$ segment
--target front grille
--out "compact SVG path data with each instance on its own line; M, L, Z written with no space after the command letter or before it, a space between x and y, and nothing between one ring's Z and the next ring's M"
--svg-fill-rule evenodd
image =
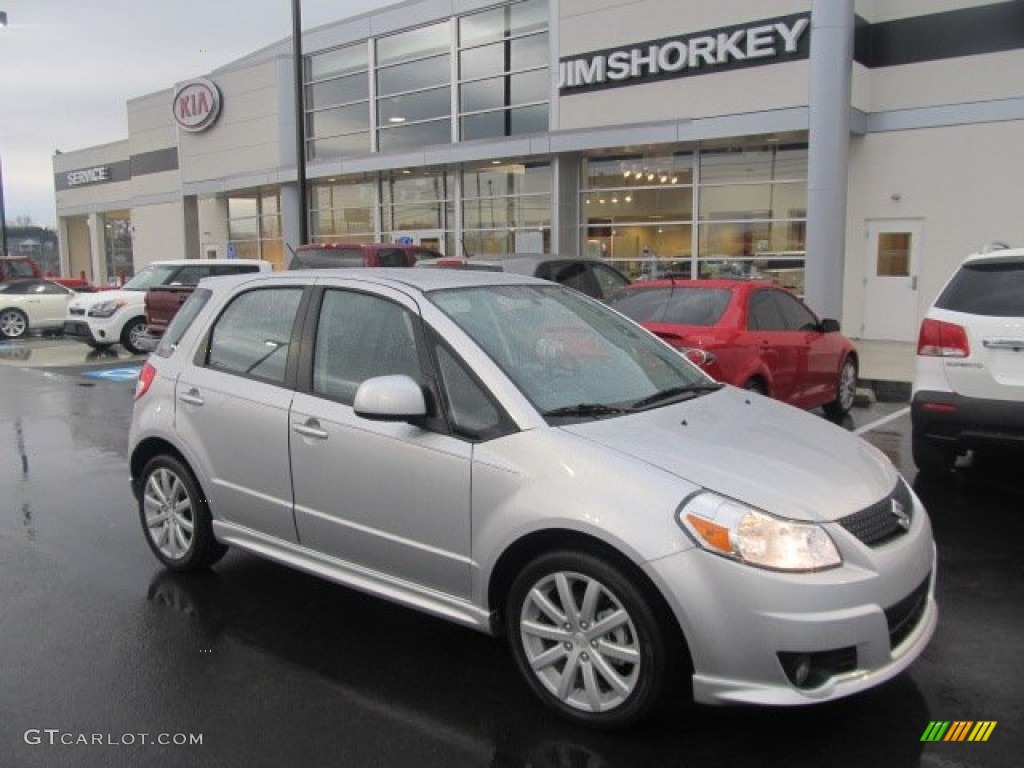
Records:
M69 314L75 316L81 316L85 314L85 308L79 308L73 307L69 309Z
M901 645L917 626L924 612L926 606L930 579L930 574L917 588L906 597L884 611L887 621L890 639L890 648L894 649Z
M892 493L880 501L860 511L839 519L839 524L867 546L874 547L880 546L906 533L913 517L913 500L909 489L901 478Z

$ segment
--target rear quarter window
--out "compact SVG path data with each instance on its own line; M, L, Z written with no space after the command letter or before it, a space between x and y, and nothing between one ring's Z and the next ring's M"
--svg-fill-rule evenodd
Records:
M953 278L935 302L937 308L977 315L999 317L1024 317L1024 263L1007 263L968 264L961 266Z
M170 357L173 353L181 339L210 298L212 293L209 289L197 288L179 309L165 331L154 353L161 357Z

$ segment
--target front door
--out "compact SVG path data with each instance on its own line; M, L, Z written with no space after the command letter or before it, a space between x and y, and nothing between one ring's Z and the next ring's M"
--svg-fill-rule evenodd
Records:
M917 289L922 222L918 220L875 220L867 222L867 248L865 266L863 321L861 337L867 339L912 342L918 337L918 293Z

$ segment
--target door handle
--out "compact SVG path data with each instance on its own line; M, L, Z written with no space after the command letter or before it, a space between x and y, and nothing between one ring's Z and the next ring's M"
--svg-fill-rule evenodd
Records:
M179 399L184 402L192 405L201 406L205 404L205 402L201 396L197 388L193 387L186 392L179 394Z
M292 423L292 430L305 437L325 440L329 438L329 433L321 428L318 420L310 418L304 423Z

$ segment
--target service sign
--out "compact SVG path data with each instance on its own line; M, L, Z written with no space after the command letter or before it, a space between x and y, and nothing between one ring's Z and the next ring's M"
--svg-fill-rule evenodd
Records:
M719 72L809 58L810 16L804 13L626 45L618 48L590 52L562 58L559 63L559 90L563 95L618 87L633 84Z
M219 115L221 104L220 91L213 82L200 78L185 82L176 91L173 104L174 119L182 129L191 132L199 132L211 127L216 121Z
M112 181L112 174L110 166L99 166L91 168L75 170L66 173L66 186L68 188Z

